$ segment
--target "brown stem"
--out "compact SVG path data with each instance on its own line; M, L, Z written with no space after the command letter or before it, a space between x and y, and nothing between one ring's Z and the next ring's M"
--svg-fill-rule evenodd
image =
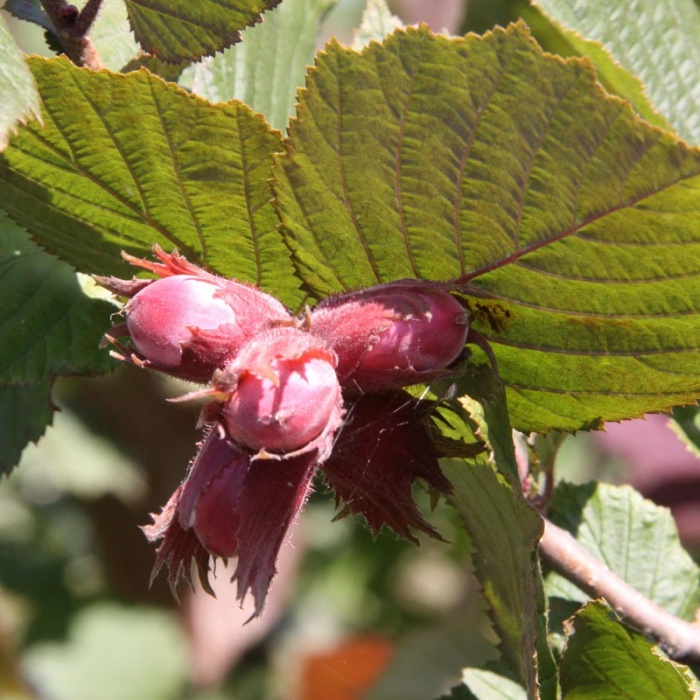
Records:
M41 0L41 4L54 27L64 53L75 65L88 67L94 70L104 67L98 53L93 44L86 34L93 22L101 5L102 0L89 0L81 12L74 6L69 4L64 0Z
M544 518L545 528L539 547L541 555L551 568L594 598L603 598L628 623L654 638L669 656L677 660L700 663L700 627L674 616L637 591L610 570L589 552L568 532Z
M96 18L102 4L102 0L87 0L78 17L75 22L75 30L83 36L87 34Z

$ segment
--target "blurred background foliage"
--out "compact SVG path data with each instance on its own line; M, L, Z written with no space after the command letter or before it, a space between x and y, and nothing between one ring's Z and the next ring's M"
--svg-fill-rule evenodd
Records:
M4 700L329 700L424 700L438 696L456 682L464 665L478 666L498 656L470 564L469 541L451 509L440 503L430 518L447 542L423 539L418 549L384 532L375 541L358 517L332 522L336 507L321 482L283 551L265 616L244 626L251 611L237 608L225 568L219 567L216 599L183 588L177 602L161 579L148 586L154 552L139 530L179 483L194 452L197 407L164 403L163 398L183 393L182 385L127 367L100 379L60 379L53 396L61 411L41 443L26 450L21 466L0 482L0 697ZM686 547L700 552L700 473L697 456L688 451L669 428L668 418L658 416L609 427L608 432L566 438L557 456L556 477L582 483L592 479L632 483L648 498L673 508ZM398 0L390 5L406 24L425 19L437 31L480 33L523 16L546 49L567 52L529 4L520 0ZM350 43L365 6L364 0L341 0L325 18L320 46L331 36ZM25 52L50 55L40 29L5 15ZM430 509L428 494L421 494L425 511Z

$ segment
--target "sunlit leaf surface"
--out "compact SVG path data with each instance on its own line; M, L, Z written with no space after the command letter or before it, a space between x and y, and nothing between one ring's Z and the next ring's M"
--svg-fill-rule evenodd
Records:
M213 106L143 71L122 75L74 68L66 59L33 59L31 65L43 96L45 128L27 127L5 152L0 163L0 204L18 219L42 245L83 272L126 274L127 268L120 260L121 249L143 257L156 242L168 251L176 248L189 259L214 271L271 289L284 301L295 305L299 299L298 284L286 249L276 229L277 218L270 204L269 173L273 153L280 148L280 136L246 106L238 103Z
M492 343L507 390L512 422L521 430L598 428L603 421L625 418L691 401L700 391L700 152L639 120L627 103L603 93L588 62L543 54L521 24L483 36L451 39L432 35L425 27L396 32L382 44L371 44L360 54L331 43L312 68L284 154L277 159L274 186L285 235L303 280L319 296L406 276L446 281L465 291L475 327Z

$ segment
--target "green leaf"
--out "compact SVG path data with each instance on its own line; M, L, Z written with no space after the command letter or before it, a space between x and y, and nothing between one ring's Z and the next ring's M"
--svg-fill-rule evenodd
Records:
M492 451L491 460L507 478L517 493L522 493L517 464L504 387L496 369L488 364L469 363L463 374L456 383L457 392L460 397L459 402L466 410L477 427L475 435L486 443Z
M669 511L646 500L629 486L620 487L601 483L578 485L562 483L557 486L549 508L549 516L554 523L567 530L594 556L638 591L671 613L690 621L694 620L696 611L700 604L700 570L688 553L681 546L675 521ZM547 576L547 591L549 596L584 602L588 597L572 584L555 574Z
M466 440L477 438L483 442L490 454L487 458L483 453L474 461L441 459L443 471L455 489L449 499L459 512L474 549L474 568L489 608L489 613L501 642L500 648L504 659L531 697L553 698L557 697L557 675L553 657L547 641L547 615L543 584L536 549L542 533L542 519L525 501L520 484L504 386L491 363L476 364L479 351L475 351L463 374L447 391L439 382L431 387L447 397L451 392L461 397L445 402L457 415L465 410L469 417L463 420L463 436Z
M540 519L513 490L506 478L483 458L470 463L460 459L442 459L441 464L443 472L453 485L454 492L449 499L462 518L475 550L474 555L475 572L480 582L496 632L501 640L500 648L503 656L521 683L531 689L536 686L536 665L534 660L537 630L537 568L535 558L536 543L541 535L542 527Z
M568 700L606 700L650 698L662 698L666 700L677 700L696 697L693 691L693 679L688 669L667 659L641 634L627 627L612 617L611 611L602 603L594 602L587 605L572 619L572 630L561 663L561 680L564 697Z
M338 0L286 0L266 15L264 22L243 32L240 43L213 57L205 59L193 68L192 90L212 102L222 102L238 98L256 111L262 113L274 128L285 129L290 116L294 114L296 89L303 84L307 66L312 63L321 19Z
M261 14L279 4L280 0L204 0L194 3L189 0L125 0L129 19L136 39L146 51L152 53L165 60L176 62L186 59L196 60L205 55L210 55L227 47L240 40L240 31L262 20Z
M124 67L138 53L139 48L134 39L128 19L124 0L103 0L100 10L90 32L90 36L104 65L111 70L118 71Z
M563 26L604 45L620 64L643 81L652 102L668 119L682 137L692 143L700 143L700 82L696 79L700 72L700 10L694 0L640 0L634 3L621 0L610 2L575 2L571 0L535 0L535 5Z
M31 442L37 442L51 423L53 415L53 408L51 400L52 379L39 382L20 385L0 385L0 436L0 475L9 473L19 461L23 450Z
M4 20L0 16L0 94L2 98L0 105L0 152L6 147L10 134L17 129L17 125L39 117L40 113L40 101L34 80Z
M2 8L5 11L17 18L37 25L48 31L55 32L53 25L49 19L41 4L40 0L7 0Z
M405 277L449 281L466 292L474 326L492 345L506 387L513 426L525 432L582 429L691 401L700 394L700 219L700 153L640 121L627 104L602 92L587 61L544 55L521 23L480 37L437 38L424 27L397 32L380 45L373 43L360 54L331 43L309 74L284 155L278 156L273 183L284 233L303 281L317 297Z
M103 274L132 274L120 258L121 249L145 257L156 242L168 250L176 247L189 259L218 273L254 283L273 291L284 301L294 307L300 299L299 285L283 242L276 229L277 218L269 202L268 176L273 152L280 148L280 136L240 102L214 106L152 76L146 71L124 75L75 68L66 59L32 59L31 65L43 96L45 128L27 127L0 158L0 203L46 248L82 271Z
M681 440L685 443L689 450L700 456L700 408L697 406L676 407L673 411L673 420L670 424Z
M85 608L73 618L69 638L65 643L46 643L33 645L26 653L23 660L34 685L44 694L49 693L54 700L120 700L127 698L159 699L183 697L188 673L188 656L187 645L182 628L173 614L162 610L121 606L113 604L100 604Z
M448 500L458 511L468 533L474 550L474 567L496 631L501 641L500 648L503 657L520 683L527 689L531 698L542 685L542 697L556 697L556 676L546 638L546 620L543 587L536 550L542 531L542 521L538 514L525 502L518 479L504 390L492 368L470 366L457 387L468 388L469 396L460 400L477 427L475 435L485 442L491 453L491 458L483 455L472 461L460 459L442 459L441 467L455 490Z
M481 665L496 657L491 640L485 639L483 613L478 605L468 605L429 625L422 625L399 640L389 665L383 671L379 679L368 692L363 695L362 700L425 700L435 697L457 677L465 664Z
M0 384L38 382L50 379L59 374L97 374L106 372L115 365L106 352L99 352L98 347L104 332L110 327L109 316L116 311L114 305L102 300L91 298L84 293L74 272L69 265L42 251L27 238L27 234L14 224L0 210Z
M384 0L368 0L362 17L361 24L355 32L352 48L359 51L372 41L382 41L387 35L404 26L400 19L392 13Z
M525 11L528 21L536 34L544 31L544 37L555 43L554 53L562 53L567 56L587 56L596 67L598 78L607 91L629 100L636 112L650 123L668 130L674 130L666 117L659 112L651 102L642 81L638 77L622 66L600 42L585 38L575 31L567 28L548 15L538 10L536 6Z
M440 700L524 700L526 696L524 689L510 679L488 670L469 668L463 674L462 684L452 689L451 695Z

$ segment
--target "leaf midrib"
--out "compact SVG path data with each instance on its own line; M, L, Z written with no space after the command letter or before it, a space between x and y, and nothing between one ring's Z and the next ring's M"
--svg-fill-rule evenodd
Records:
M517 300L503 294L477 288L468 287L463 291L473 297L491 300L497 300L520 307L559 315L608 320L629 320L633 321L649 319L657 319L680 318L698 315L700 311L692 310L653 313L641 312L636 314L628 313L604 313L554 307L549 307L529 301ZM611 284L621 285L632 284L646 284L671 280L700 277L700 273L688 273L684 275L672 276L664 279L623 281L589 280L576 278L576 281L605 284L607 286ZM561 276L561 279L569 280L573 279Z
M634 358L650 356L657 356L670 354L693 353L700 350L700 345L697 347L681 347L643 350L615 351L604 350L600 351L594 350L584 350L549 346L541 344L535 345L528 343L512 341L498 337L499 338L488 339L495 344L527 350L535 351L539 351L550 354L557 354L567 356L608 357L629 357Z
M173 173L184 204L189 214L201 247L201 255L196 255L197 259L208 260L207 243L202 231L201 226L185 188L185 184L181 177L179 164L176 156L170 136L170 131L166 126L164 122L162 113L159 107L158 97L153 88L153 80L147 80L149 90L155 110L155 115L160 125L164 140L167 144Z
M639 197L620 204L609 207L580 221L581 222L545 239L539 240L523 248L516 249L509 255L475 269L455 281L455 285L463 285L485 274L517 261L524 256L564 239L573 234L577 234L580 229L614 213L632 208L641 202L666 190L684 181L697 177L700 173L696 172L667 182L661 187L646 192Z
M488 97L477 112L476 119L473 127L465 144L464 152L460 161L460 169L457 181L455 204L455 241L461 270L464 277L465 271L464 253L463 250L461 228L461 213L462 193L465 171L481 120L485 111L491 103L494 95L498 90L512 62L516 52L512 52L502 66L501 72L489 93Z

